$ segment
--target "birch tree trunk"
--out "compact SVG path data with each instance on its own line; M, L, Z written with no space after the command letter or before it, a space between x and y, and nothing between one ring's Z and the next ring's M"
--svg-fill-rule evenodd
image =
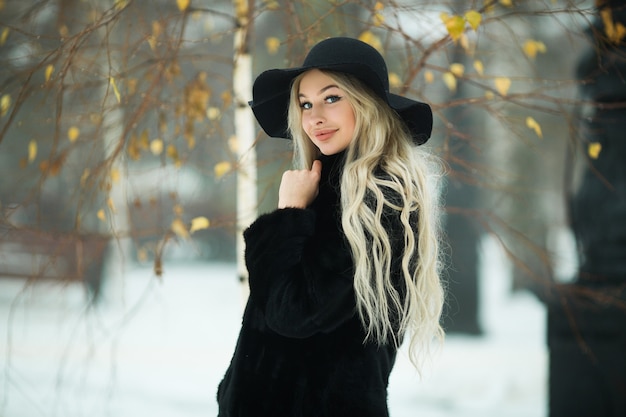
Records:
M245 264L244 256L245 244L243 238L243 232L255 219L257 215L257 182L256 151L254 147L254 119L248 105L248 101L251 100L252 82L252 60L249 49L249 36L250 18L253 8L254 2L246 0L233 0L237 22L237 27L234 38L234 53L233 86L235 105L235 133L237 141L238 164L237 185L237 221L236 232L237 272L243 288L243 298L247 300L248 292L248 274Z

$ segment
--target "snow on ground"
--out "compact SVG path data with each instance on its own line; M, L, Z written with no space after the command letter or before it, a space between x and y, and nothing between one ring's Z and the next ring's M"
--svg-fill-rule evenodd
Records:
M23 280L0 280L0 416L13 417L57 416L61 417L90 416L134 417L138 415L157 417L203 417L216 415L215 390L230 359L238 333L243 301L233 264L166 264L163 280L156 279L149 268L128 269L125 280L109 288L108 297L100 306L86 308L84 294L79 286L49 283L26 286ZM547 355L544 339L545 313L540 303L526 294L510 296L497 285L491 285L484 295L488 316L485 337L448 336L444 345L420 380L402 350L391 377L389 403L392 417L474 417L542 417L546 415Z

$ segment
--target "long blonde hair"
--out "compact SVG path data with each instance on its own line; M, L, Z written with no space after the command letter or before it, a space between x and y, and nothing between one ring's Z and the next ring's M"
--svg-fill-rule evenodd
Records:
M343 91L355 113L356 125L353 139L347 149L341 183L341 208L342 228L350 247L355 268L354 285L358 313L366 331L366 341L374 341L380 344L393 343L398 347L410 329L410 358L419 370L433 339L443 340L443 331L440 321L444 299L444 292L440 276L440 236L438 199L432 183L434 167L440 166L433 155L413 145L411 136L395 111L357 79L343 73L324 71ZM289 127L294 143L294 164L300 168L309 168L320 153L302 129L298 89L303 74L293 82L288 119ZM392 243L388 232L383 225L383 211L398 211L403 228L400 291L392 282L400 277L392 277Z

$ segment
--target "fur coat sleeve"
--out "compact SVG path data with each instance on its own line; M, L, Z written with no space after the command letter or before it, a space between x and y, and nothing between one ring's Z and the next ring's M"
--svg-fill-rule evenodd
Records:
M355 314L355 305L352 279L353 270L351 257L333 216L329 216L321 210L287 208L260 217L244 234L246 245L246 261L249 273L251 298L264 315L265 321L260 324L285 337L306 338L318 333L327 333L334 330Z

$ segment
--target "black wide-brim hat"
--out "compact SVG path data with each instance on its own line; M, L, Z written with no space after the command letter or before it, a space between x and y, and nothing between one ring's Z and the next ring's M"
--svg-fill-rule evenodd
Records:
M253 86L253 100L249 103L256 118L263 129L270 137L290 138L287 120L291 86L295 77L311 69L330 70L350 74L359 79L396 111L407 127L416 145L424 144L430 137L432 129L433 119L431 108L428 104L390 93L387 67L381 54L374 48L366 43L356 39L344 37L336 37L321 41L310 50L301 67L284 69L271 69L260 74L256 79Z

